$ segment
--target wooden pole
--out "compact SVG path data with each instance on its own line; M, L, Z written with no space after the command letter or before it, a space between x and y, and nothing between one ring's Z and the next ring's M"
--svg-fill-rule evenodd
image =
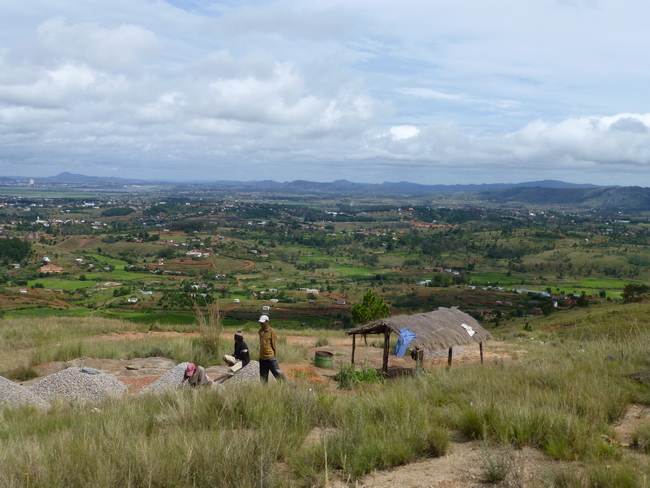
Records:
M387 374L388 366L389 349L390 341L390 330L387 326L384 332L384 347L383 358L382 371Z
M452 366L452 347L450 347L448 353L448 368L451 368Z
M351 353L351 364L354 365L355 361L355 356L356 338L356 334L353 334L352 355Z
M481 364L484 364L483 347L482 341L480 344L479 342L480 354L480 358Z

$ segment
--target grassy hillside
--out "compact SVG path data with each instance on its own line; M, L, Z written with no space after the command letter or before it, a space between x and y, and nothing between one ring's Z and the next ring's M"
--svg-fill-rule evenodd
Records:
M646 454L634 458L626 454L627 448L607 440L613 437L612 427L633 402L650 406L650 386L639 381L650 368L646 345L650 339L650 315L645 304L610 304L593 310L575 309L561 316L529 318L527 323L514 321L495 329L496 336L517 346L518 358L482 367L476 363L451 369L429 368L424 375L399 378L359 388L346 394L297 379L278 385L246 385L225 390L172 392L163 396L135 397L101 404L97 410L58 405L48 412L5 408L0 411L0 485L9 487L132 486L259 486L296 487L323 486L336 475L351 485L374 469L385 469L448 453L451 432L486 441L486 445L516 449L527 446L540 450L551 463L539 480L539 486L604 487L641 486L650 472ZM130 322L95 318L35 319L6 319L0 329L0 354L5 362L39 361L77 353L105 354L111 348L115 357L128 356L137 352L171 350L178 354L177 360L187 359L195 347L191 340L155 340L108 346L92 339L106 333L146 330ZM650 439L650 424L642 424L635 435L641 449ZM316 442L304 443L314 428L322 432ZM485 478L494 473L485 466Z

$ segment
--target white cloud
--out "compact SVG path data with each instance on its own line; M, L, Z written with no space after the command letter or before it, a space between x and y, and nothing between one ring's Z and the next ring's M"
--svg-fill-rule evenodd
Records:
M419 135L420 131L417 127L409 125L402 125L400 126L395 126L390 128L390 134L394 141L395 140L409 139Z
M35 79L28 83L22 84L8 84L0 85L0 102L11 104L47 108L62 108L67 103L78 101L83 101L86 97L92 99L102 99L117 92L124 92L127 88L127 80L121 76L112 76L98 72L84 66L66 64L51 70L42 70L34 75Z
M555 159L564 163L581 162L618 166L622 165L635 165L650 166L650 135L647 129L650 125L650 114L621 114L610 117L589 117L574 119L567 119L558 123L551 123L539 121L532 122L522 129L505 137L504 141L518 160L543 160L553 164Z
M47 19L37 30L37 45L34 54L41 56L40 62L79 62L102 69L115 70L123 70L139 67L141 62L156 52L161 46L155 34L138 25L130 24L123 24L113 28L104 28L96 23L85 23L68 25L60 18Z

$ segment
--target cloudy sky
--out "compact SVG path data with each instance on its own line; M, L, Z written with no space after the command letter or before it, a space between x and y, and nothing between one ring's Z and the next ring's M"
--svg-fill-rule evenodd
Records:
M353 0L266 1L246 0L0 0L0 176L53 176L63 171L98 176L186 180L292 180L376 182L406 181L431 184L515 182L550 179L581 183L645 186L650 170L650 2L639 0Z

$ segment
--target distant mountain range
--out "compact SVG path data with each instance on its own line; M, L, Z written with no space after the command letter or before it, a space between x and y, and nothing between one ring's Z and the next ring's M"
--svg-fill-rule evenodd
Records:
M59 186L82 188L121 189L132 186L155 186L172 190L188 190L256 192L280 195L321 195L336 194L349 196L359 195L395 197L423 197L436 194L463 194L462 199L506 205L516 203L535 205L557 204L630 210L650 210L650 189L638 187L606 187L589 184L577 184L554 180L546 180L516 183L429 185L407 182L386 182L379 184L356 183L341 179L333 182L315 182L303 180L288 182L277 182L272 180L254 181L200 181L182 182L130 179L115 177L101 177L65 172L54 176L34 179L36 185ZM27 185L31 177L0 177L0 186Z
M590 184L578 184L568 183L556 180L545 180L510 184L506 183L484 184L426 185L408 182L386 182L379 184L356 183L345 180L337 180L333 182L314 182L303 180L298 180L290 182L277 182L272 180L254 181L230 181L226 180L208 181L193 181L189 182L131 179L115 177L102 177L64 172L55 176L33 179L38 183L49 182L54 183L102 185L110 186L115 185L196 185L229 188L245 188L264 191L287 191L306 190L320 192L339 192L343 191L358 192L367 192L386 191L392 193L427 194L436 193L480 192L513 188L534 187L559 189L578 188L603 188ZM0 184L9 184L30 179L32 177L0 177Z
M650 210L650 188L634 187L586 188L544 188L540 187L532 188L513 188L501 190L489 190L476 195L477 199L494 203L506 204L511 203L522 203L542 205L558 205L562 204L586 207L593 207L632 210Z

